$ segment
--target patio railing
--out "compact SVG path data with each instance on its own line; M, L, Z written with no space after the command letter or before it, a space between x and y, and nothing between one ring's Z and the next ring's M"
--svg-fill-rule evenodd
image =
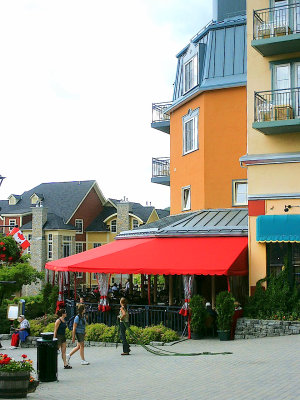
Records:
M254 121L257 122L270 121L283 120L294 119L300 117L300 89L299 87L293 88L259 92L255 92L255 111Z
M279 6L271 8L256 10L253 13L253 38L254 40L287 35L298 33L300 32L300 3L295 3L289 5Z
M187 322L187 318L182 316L179 314L180 306L147 305L129 305L128 309L130 320L130 324L144 328L151 325L163 324L164 326L172 329L179 333L183 333ZM94 323L103 323L109 326L115 326L120 307L118 304L112 304L110 312L102 312L98 311L98 305L95 303L85 303L86 309L87 321L89 324ZM66 299L66 305L67 317L68 319L76 314L76 304L74 300L70 300Z
M159 177L166 176L170 176L170 157L161 157L159 158L152 158L152 177Z
M153 103L152 106L152 122L159 122L163 121L170 120L170 116L165 114L165 110L172 105L172 102L163 102L159 103Z

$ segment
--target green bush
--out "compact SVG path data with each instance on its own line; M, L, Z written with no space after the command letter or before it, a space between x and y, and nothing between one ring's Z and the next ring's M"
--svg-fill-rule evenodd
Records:
M134 336L133 338L129 333L127 329L126 332L126 337L129 344L132 344L137 342L135 338L134 337L136 337L140 338L142 334L143 328L141 328L133 325L131 326L130 327L131 331L133 332Z
M113 326L111 327L106 327L106 328L102 334L101 337L101 341L104 342L113 342L115 338L115 327Z
M179 338L178 334L174 331L170 329L168 329L162 334L160 342L161 341L167 343L179 340Z
M33 336L40 336L40 333L43 332L45 326L39 321L35 320L31 320L29 321L30 325L30 335Z
M192 331L200 335L204 333L205 326L205 322L207 317L207 311L205 307L205 301L203 297L199 295L196 295L191 298L190 302L191 318L191 327Z
M102 341L101 338L107 327L105 324L95 323L97 324L92 324L87 326L86 329L86 335L85 339L88 341Z
M0 333L10 333L10 331L11 321L7 319L7 304L2 304L4 305L0 306Z
M217 295L216 300L217 322L217 326L219 330L223 331L230 330L232 321L232 318L234 314L235 308L234 304L235 300L231 293L230 293L226 291L222 291Z

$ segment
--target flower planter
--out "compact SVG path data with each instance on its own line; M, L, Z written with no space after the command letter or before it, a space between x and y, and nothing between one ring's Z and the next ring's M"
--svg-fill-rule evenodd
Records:
M15 398L25 398L27 397L30 374L30 371L20 371L16 372L0 372L0 398L6 398L4 399Z
M220 341L229 341L230 339L230 330L223 331L219 330L218 331L217 330Z

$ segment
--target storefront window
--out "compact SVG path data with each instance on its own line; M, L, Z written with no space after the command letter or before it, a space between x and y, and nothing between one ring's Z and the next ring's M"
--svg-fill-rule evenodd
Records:
M271 274L278 275L282 269L283 266L287 266L291 267L290 274L289 274L291 282L295 282L300 284L300 243L267 243L268 258L268 262L267 269L269 277Z

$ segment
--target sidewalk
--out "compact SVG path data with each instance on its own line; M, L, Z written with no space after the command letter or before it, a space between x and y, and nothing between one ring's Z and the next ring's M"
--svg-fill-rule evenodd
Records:
M75 354L71 360L72 370L64 370L60 354L58 360L58 366L59 382L41 383L36 392L28 395L28 399L51 400L57 399L72 400L96 399L103 400L119 400L123 398L134 400L256 400L300 400L300 335L222 342L217 339L181 342L166 349L183 353L208 351L215 352L231 351L231 355L212 355L189 357L162 357L151 354L140 347L132 347L132 352L130 356L120 356L121 347L89 347L85 349L86 359L92 363L88 366L80 366L79 353ZM24 353L33 359L36 367L36 348L5 351L16 358ZM3 341L3 345L8 349L9 341Z

